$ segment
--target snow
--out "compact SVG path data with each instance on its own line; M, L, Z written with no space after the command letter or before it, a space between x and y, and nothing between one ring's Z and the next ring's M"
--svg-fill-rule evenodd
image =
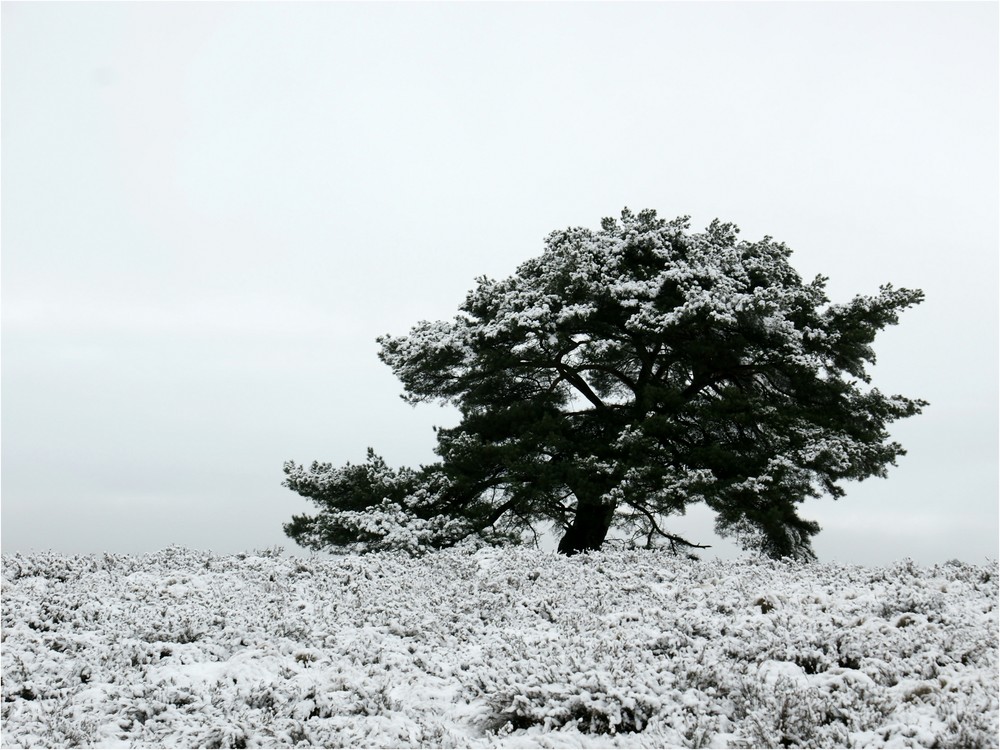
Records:
M171 548L145 556L4 555L3 559L3 746L8 747L746 747L986 747L999 745L997 563L919 567L908 561L884 568L764 561L690 561L661 552L617 549L570 558L526 548L442 551L415 558L396 553L299 559L266 554L228 556Z

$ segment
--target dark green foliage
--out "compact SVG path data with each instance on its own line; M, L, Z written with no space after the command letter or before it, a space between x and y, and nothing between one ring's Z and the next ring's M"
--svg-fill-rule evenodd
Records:
M803 498L844 494L839 482L883 475L904 450L888 439L887 424L919 412L924 402L866 388L876 332L897 322L900 311L921 301L922 292L883 286L876 295L830 305L823 276L805 284L789 264L790 249L766 237L755 244L739 240L736 226L713 222L703 234L689 234L686 217L668 223L649 210L636 215L625 210L620 221L605 219L599 232L576 228L552 233L542 255L522 264L515 275L500 282L481 277L452 322L420 323L406 337L380 337L381 357L403 382L406 400L451 402L462 411L459 425L437 431L439 463L418 470L391 471L372 453L364 466L286 465L287 486L319 504L319 516L295 516L285 532L314 549L360 542L363 549L447 546L465 538L512 539L547 523L565 531L559 548L566 553L599 548L613 525L649 546L659 539L674 545L695 546L665 530L663 519L701 501L717 512L717 530L771 556L811 557L810 539L820 528L796 514Z

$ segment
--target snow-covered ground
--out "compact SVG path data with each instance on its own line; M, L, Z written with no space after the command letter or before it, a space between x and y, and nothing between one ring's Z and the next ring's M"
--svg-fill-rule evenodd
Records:
M657 552L616 550L571 558L529 549L447 551L415 559L394 555L298 559L265 554L228 556L172 548L146 556L7 555L3 557L2 740L4 747L707 747L994 747L998 746L998 565L918 567L907 561L884 569L761 561L697 562Z

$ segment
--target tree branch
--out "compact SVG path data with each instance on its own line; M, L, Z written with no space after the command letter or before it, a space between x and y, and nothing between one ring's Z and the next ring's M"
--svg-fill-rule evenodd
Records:
M486 518L484 523L478 527L477 531L480 531L495 524L504 513L513 508L515 504L515 500L513 498L497 508L488 516Z
M606 404L598 397L582 377L578 373L561 362L557 362L555 366L558 371L562 374L566 381L575 387L584 397L598 408L603 410L607 408Z
M606 373L616 378L629 388L636 396L638 392L638 387L637 383L623 373L611 367L597 364L588 364L583 366L579 367L579 371L594 370Z
M676 550L676 545L680 545L691 548L700 549L706 549L711 547L711 545L701 545L692 543L681 537L666 532L661 529L657 523L653 513L639 503L634 501L626 501L628 505L638 511L646 517L650 524L652 531L648 539L651 542L653 532L657 533L669 540L672 550Z

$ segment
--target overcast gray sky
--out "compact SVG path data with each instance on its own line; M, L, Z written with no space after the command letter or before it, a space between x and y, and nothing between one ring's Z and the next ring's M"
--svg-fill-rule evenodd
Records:
M998 544L998 5L994 3L404 3L2 3L2 550L145 552L175 544L226 553L290 543L280 525L313 506L281 486L283 461L361 461L371 445L395 466L433 461L433 425L454 424L456 413L431 406L409 407L398 398L402 386L377 358L376 335L404 333L420 319L451 318L477 275L508 276L556 228L597 225L623 208L655 208L665 219L688 213L699 231L715 217L738 224L747 240L769 234L794 248L793 263L805 277L825 273L834 301L874 292L884 282L924 289L928 299L878 340L877 387L932 402L925 414L896 424L893 435L910 450L888 477L850 486L846 499L809 501L802 512L825 527L814 544L821 559L873 564L909 557L924 563L995 558ZM710 516L695 509L671 528L712 544ZM708 554L736 554L724 542Z

